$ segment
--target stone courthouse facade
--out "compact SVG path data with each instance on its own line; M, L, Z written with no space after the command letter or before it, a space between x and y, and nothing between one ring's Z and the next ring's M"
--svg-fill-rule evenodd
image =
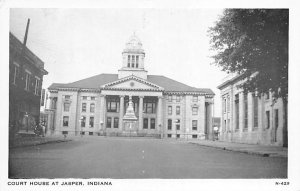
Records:
M244 93L242 89L237 87L242 83L241 76L235 75L237 76L231 75L218 87L221 91L222 105L222 114L220 136L220 140L224 141L246 143L252 144L271 145L284 146L283 131L283 103L281 98L274 102L271 93L259 96L254 93Z
M101 74L71 83L65 84L54 83L48 88L50 93L50 109L53 113L52 119L55 123L50 128L52 132L56 134L87 135L131 136L146 136L182 138L200 138L211 137L212 131L212 108L214 93L209 89L194 88L166 77L157 75L149 75L145 68L144 60L145 56L141 41L134 34L126 44L126 46L122 53L123 61L121 69L119 69L118 74ZM124 123L123 118L126 112L129 100L129 96L132 97L133 107L137 121L130 127Z

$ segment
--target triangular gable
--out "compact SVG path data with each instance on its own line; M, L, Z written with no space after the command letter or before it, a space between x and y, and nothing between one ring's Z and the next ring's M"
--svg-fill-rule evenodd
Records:
M161 91L165 89L155 84L141 78L140 78L133 75L118 80L113 82L107 83L100 87L103 89L129 89L146 90L152 90Z

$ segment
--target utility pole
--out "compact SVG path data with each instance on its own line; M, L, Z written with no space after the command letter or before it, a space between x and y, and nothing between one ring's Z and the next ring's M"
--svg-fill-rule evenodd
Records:
M23 46L25 47L27 42L28 32L30 23L30 19L28 18L26 29L24 38L23 42Z

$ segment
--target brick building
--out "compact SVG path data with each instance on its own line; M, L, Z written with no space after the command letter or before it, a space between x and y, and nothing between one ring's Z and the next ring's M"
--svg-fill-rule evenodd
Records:
M32 133L33 131L33 126L39 122L40 105L40 101L41 89L43 81L43 76L49 73L44 69L44 62L31 51L19 40L11 33L9 35L9 121L10 133L14 134L15 132Z
M123 59L122 67L117 74L100 74L89 78L66 84L53 83L49 88L50 108L53 112L53 133L78 135L81 132L86 135L106 135L127 136L130 130L131 135L140 136L149 136L187 138L199 138L211 137L212 117L212 106L214 94L210 89L195 88L163 76L153 75L149 75L144 66L145 53L141 42L134 34L127 43L125 48L122 53ZM137 120L131 130L124 122L123 119L129 100L129 96L132 96L133 107Z
M284 145L283 132L283 106L282 99L279 99L273 102L273 98L271 93L260 96L254 93L249 93L245 94L242 89L237 87L242 83L241 76L237 75L231 75L218 87L221 91L222 107L222 114L220 136L220 140L224 141L245 143L267 145L273 145L282 146Z

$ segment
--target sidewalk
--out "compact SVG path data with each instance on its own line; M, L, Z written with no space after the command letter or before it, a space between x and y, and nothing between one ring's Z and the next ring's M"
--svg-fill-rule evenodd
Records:
M23 147L28 146L32 146L44 144L52 143L67 142L72 140L69 138L65 138L62 136L51 136L41 137L37 136L31 137L23 137L19 136L21 137L15 137L14 140L11 141L9 145L10 148Z
M267 157L287 157L288 153L287 148L285 148L278 146L273 146L257 145L238 143L224 142L220 141L200 140L189 140L188 142L192 144L197 144L202 146L211 147L224 150L239 152L256 155Z

